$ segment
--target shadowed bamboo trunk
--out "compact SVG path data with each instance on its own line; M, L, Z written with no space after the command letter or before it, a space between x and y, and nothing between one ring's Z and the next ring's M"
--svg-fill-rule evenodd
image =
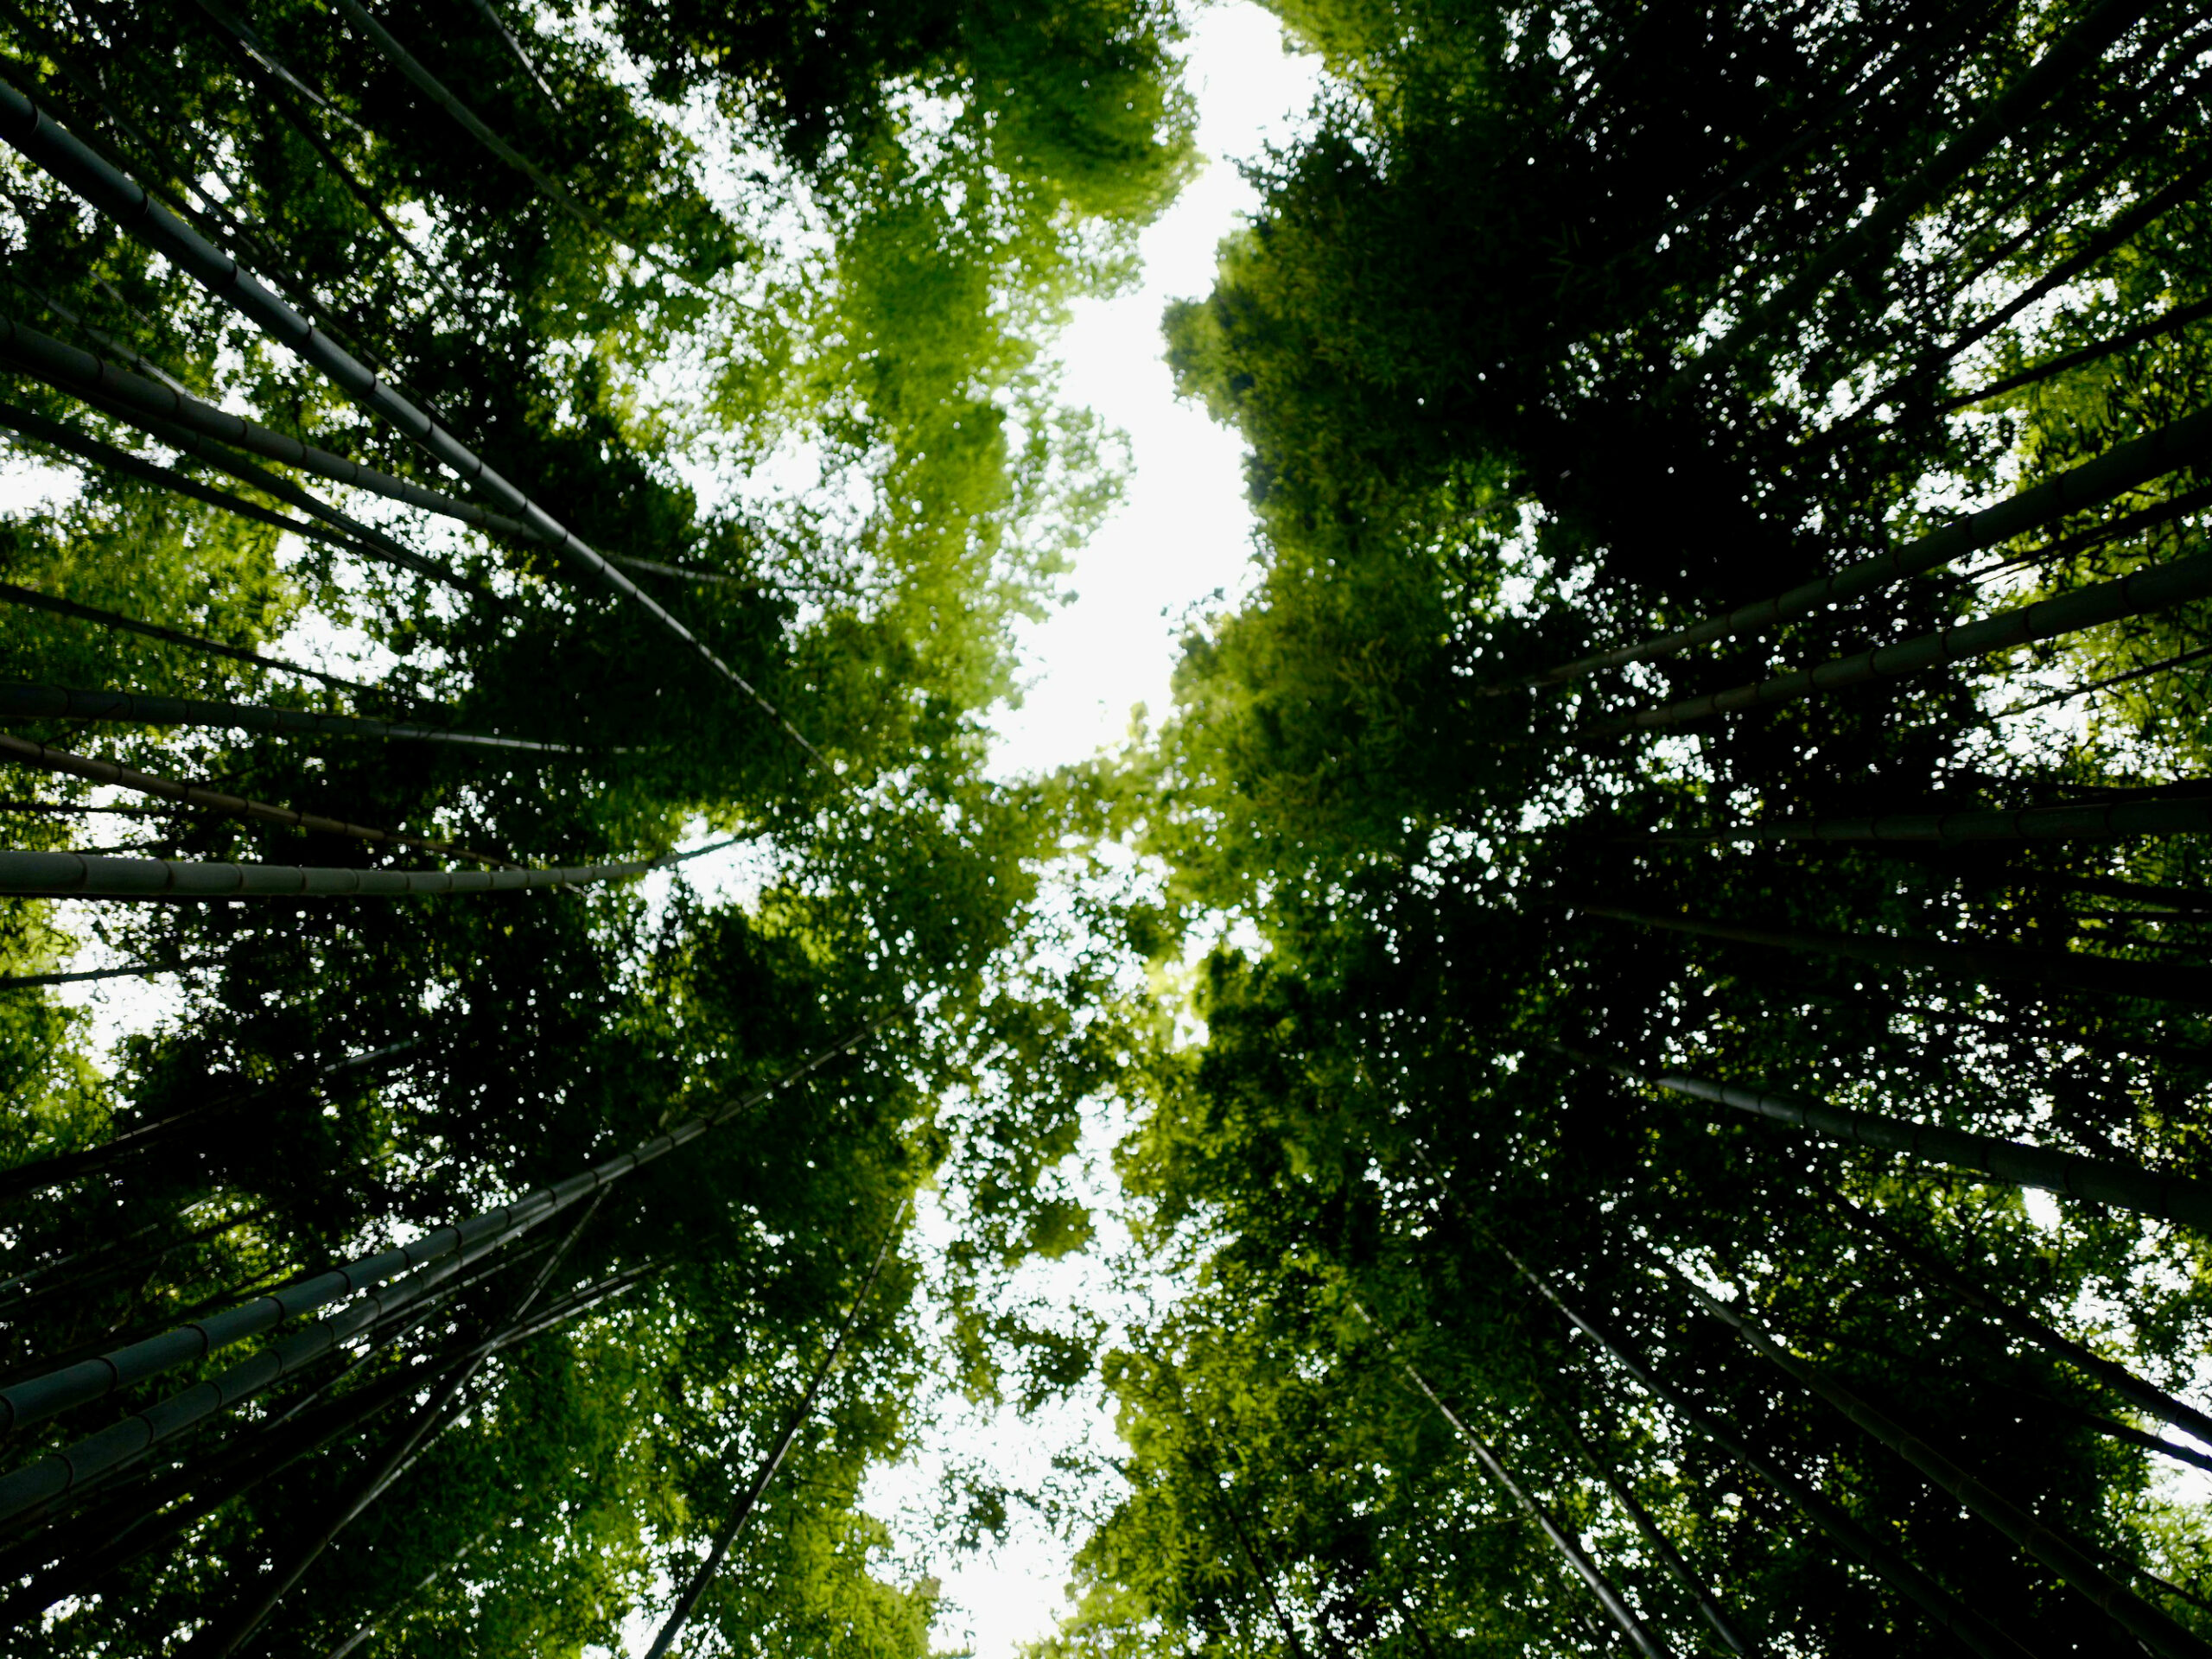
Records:
M372 687L321 671L64 599L58 598L11 583L0 582L0 601L92 623L109 630L138 635L188 648L196 652L313 679L339 690L365 696L389 695Z
M752 1517L801 1427L811 1415L821 1392L836 1364L903 1228L907 1211L903 1205L898 1217L882 1242L868 1275L849 1307L832 1344L747 1488L739 1496L715 1535L707 1555L678 1596L646 1653L645 1659L664 1659L720 1570L725 1557Z
M2202 410L2125 443L2031 487L1883 554L1792 588L1779 595L1738 607L1653 639L1590 655L1523 679L1494 687L1495 694L1560 683L1596 671L1673 655L1694 646L1759 630L1878 591L1907 577L1930 570L2103 503L2173 471L2212 447L2212 410Z
M441 841L416 837L238 797L194 785L181 784L103 760L79 755L0 732L0 759L251 820L431 851L511 869L521 868L511 861L476 852Z
M1648 1630L1638 1616L1583 1548L1514 1478L1493 1448L1485 1444L1438 1395L1417 1369L1401 1353L1395 1340L1357 1300L1351 1305L1378 1335L1409 1380L1465 1443L1485 1471L1506 1491L1594 1596L1634 1649L1646 1659L1670 1659L1670 1650Z
M2212 969L2088 956L2081 953L1993 945L1964 945L1915 938L1754 928L1602 905L1579 906L1586 914L1696 936L1767 946L1802 954L1834 956L1882 967L1924 969L1977 983L2020 981L2048 987L2212 1007Z
M517 37L488 0L471 0L472 4L498 34L540 92L556 113L567 115L568 108Z
M2212 1648L2105 1573L2072 1533L2033 1516L1840 1382L1774 1342L1739 1312L1719 1302L1676 1269L1676 1276L1696 1301L1735 1332L1746 1345L1835 1408L1855 1426L1901 1457L1940 1489L2045 1567L2153 1652L2175 1659L2209 1659Z
M269 706L152 695L0 683L0 717L25 717L214 728L270 734L378 738L538 755L577 755L593 753L575 746Z
M1838 1108L1804 1096L1755 1091L1670 1072L1652 1077L1611 1058L1560 1045L1560 1052L1582 1064L1601 1068L1633 1083L1725 1105L1753 1116L1806 1128L1827 1138L1877 1149L1903 1153L1923 1162L1967 1170L2006 1184L2050 1191L2082 1201L2107 1204L2212 1233L2212 1183L2163 1174L2115 1161L2033 1147L2004 1139Z
M2124 802L1794 820L1710 831L1662 832L1611 837L1624 844L1883 841L1945 843L1991 841L2115 840L2135 836L2212 833L2212 794L2195 799Z
M1494 1237L1491 1241L1532 1288L1614 1360L1623 1370L1686 1422L1757 1474L1821 1529L1846 1554L1918 1607L1941 1630L1983 1659L2036 1659L2031 1650L1988 1623L1834 1506L1650 1371L1647 1366L1560 1297L1548 1281Z
M487 872L417 871L326 867L192 862L67 854L0 852L0 893L127 899L156 898L208 899L265 897L348 897L380 898L572 887L639 877L741 842L746 837L736 837L653 860L543 868L507 868Z
M420 556L322 504L298 487L244 463L226 460L202 440L178 427L162 433L156 420L96 403L102 410L155 434L171 447L218 466L242 481L315 514L321 522L296 519L221 490L7 402L0 401L0 425L95 466L209 505L232 515L378 562L435 577L467 593L474 590Z
M283 1599L346 1527L368 1510L417 1451L448 1427L457 1412L458 1396L493 1351L489 1344L478 1344L454 1367L383 1450L351 1480L328 1507L308 1538L288 1549L285 1559L261 1578L236 1609L204 1627L181 1650L185 1659L204 1655L223 1659L248 1647ZM528 1314L598 1211L606 1194L596 1192L500 1323L512 1327Z
M273 1328L285 1319L315 1311L427 1266L474 1260L621 1179L734 1119L855 1048L899 1013L871 1022L767 1084L714 1110L682 1121L626 1152L601 1161L563 1182L538 1189L461 1223L438 1227L404 1246L365 1256L226 1312L80 1364L66 1367L0 1390L0 1432L27 1427L184 1365ZM0 1519L51 1496L54 1480L73 1485L79 1478L67 1459L48 1459L0 1479ZM346 1315L346 1335L391 1311L388 1300L357 1302ZM329 1347L340 1336L333 1334L285 1360L288 1370ZM198 1414L202 1417L231 1403L218 1392ZM162 1432L187 1426L181 1419ZM409 1294L430 1287L423 1281Z
M1756 682L1584 725L1571 734L1578 741L1681 726L1719 714L1796 701L1882 678L1916 674L2150 613L2212 595L2212 554L2140 569L2130 575L1900 642Z
M1877 1236L1957 1300L2012 1332L2062 1359L2066 1364L2097 1381L2145 1413L2212 1446L2212 1417L2073 1339L2004 1298L1982 1290L1932 1250L1919 1246L1842 1193L1832 1191L1827 1194L1840 1213Z
M1807 306L1838 276L1862 260L1880 257L1915 217L1948 194L1977 165L2120 38L2146 9L2140 0L2098 0L2049 44L2036 63L2019 74L1931 160L1809 260L1776 293L1754 306L1722 340L1678 372L1667 391L1673 395L1700 384L1731 362L1751 343Z
M449 1557L441 1561L402 1594L399 1603L359 1626L353 1633L331 1649L325 1659L342 1659L371 1638L393 1613L435 1585L441 1578L461 1565L489 1535L488 1528Z
M1565 1408L1551 1400L1548 1392L1539 1393L1572 1446L1620 1507L1628 1515L1648 1547L1696 1605L1700 1612L1728 1649L1744 1659L1752 1659L1758 1650L1741 1631L1726 1609L1698 1576L1630 1489L1599 1455Z
M531 526L406 480L371 468L213 405L152 378L116 368L99 357L7 319L0 318L0 358L58 390L150 416L269 459L479 528L534 543L542 538Z
M1936 405L1936 412L1947 413L2018 391L2112 355L2119 352L2176 333L2196 321L2212 315L2212 297L2169 309L2158 317L2069 353L2064 353L1968 392L1959 394Z
M750 683L613 565L483 461L436 419L396 391L244 268L6 82L0 79L0 136L36 165L73 190L149 249L162 255L271 339L323 372L346 396L391 423L431 455L537 531L542 541L581 564L762 709L817 765L828 765L819 751Z

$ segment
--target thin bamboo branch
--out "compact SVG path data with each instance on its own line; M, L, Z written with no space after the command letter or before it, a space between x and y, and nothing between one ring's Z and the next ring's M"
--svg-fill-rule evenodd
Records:
M1993 945L1961 945L1910 938L1834 934L1753 928L1601 905L1586 905L1580 907L1586 914L1697 936L1768 946L1800 953L1833 956L1889 968L1921 968L1977 982L2024 982L2050 987L2196 1005L2212 1005L2212 969L2103 957L2068 950L2041 950Z
M1507 1492L1586 1586L1633 1649L1647 1659L1669 1659L1671 1649L1656 1639L1584 1548L1548 1512L1508 1470L1498 1455L1448 1406L1400 1351L1395 1340L1356 1299L1350 1304L1382 1340L1414 1386L1468 1446L1480 1465Z
M1853 1145L1905 1154L1920 1161L1966 1170L2007 1185L2050 1191L2076 1200L2109 1205L2212 1234L2212 1183L2075 1154L2038 1148L2002 1138L1839 1108L1801 1096L1757 1091L1672 1072L1652 1075L1607 1056L1560 1046L1560 1052L1580 1063L1603 1069L1629 1082L1722 1105Z
M476 10L491 24L540 92L556 112L566 115L568 108L518 40L488 0L470 0Z
M1985 386L1950 397L1936 406L1938 412L1948 412L1987 401L2102 359L2118 352L2175 333L2212 313L2212 297L2171 308L2158 317L2076 350L2033 365Z
M1980 620L1760 681L1585 725L1573 736L1584 741L1684 725L1714 715L1797 700L1876 679L1920 673L2212 595L2212 554L2144 568L2126 577L2070 592Z
M590 752L574 746L267 706L137 694L0 683L0 717L68 719L165 726L204 727L240 731L386 739L537 754L581 755ZM0 584L0 597L7 597L8 588Z
M223 814L313 831L423 849L513 870L524 868L509 860L462 848L443 841L413 836L236 796L194 785L178 783L101 760L79 755L0 732L0 760L13 760L18 763L185 804Z
M903 1204L898 1218L882 1240L866 1280L855 1295L836 1336L803 1395L784 1422L781 1432L714 1536L709 1550L675 1602L648 1649L645 1659L665 1659L734 1544L748 1523L804 1424L810 1417L822 1390L842 1357L846 1344L903 1229L908 1208Z

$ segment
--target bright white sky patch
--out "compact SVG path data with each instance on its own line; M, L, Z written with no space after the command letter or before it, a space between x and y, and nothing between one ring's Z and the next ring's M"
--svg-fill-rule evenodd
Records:
M1082 303L1063 341L1064 397L1128 433L1135 465L1126 505L1076 556L1073 601L1041 625L1024 625L1020 641L1031 687L1024 708L1000 714L994 769L1005 776L1086 759L1125 738L1133 704L1146 703L1155 723L1166 709L1179 617L1218 589L1238 595L1249 569L1251 519L1244 499L1242 442L1194 405L1177 402L1163 356L1160 315L1173 299L1201 297L1211 289L1217 244L1257 201L1235 163L1296 132L1319 87L1319 59L1286 54L1280 25L1256 5L1243 0L1207 8L1193 22L1187 79L1198 107L1198 143L1211 163L1141 238L1141 286L1115 300Z

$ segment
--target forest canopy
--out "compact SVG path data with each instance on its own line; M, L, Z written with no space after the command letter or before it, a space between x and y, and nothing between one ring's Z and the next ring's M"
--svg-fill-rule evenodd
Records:
M1020 624L1045 615L1125 482L1118 437L1059 387L1053 343L1079 299L1114 293L1198 161L1183 11L1155 0L930 0L899 7L315 0L0 0L0 429L35 489L0 518L0 1653L732 1654L924 1659L939 1588L899 1570L869 1481L917 1456L947 1395L1027 1411L1103 1390L1122 1444L1059 1449L1064 1486L1014 1493L954 1471L944 1523L972 1545L1027 1506L1078 1546L1069 1607L1035 1657L2208 1653L2212 977L2205 958L2212 308L2212 31L2185 5L1568 4L1283 0L1271 10L1324 76L1296 137L1248 165L1258 203L1163 330L1177 389L1241 438L1255 529L1249 591L1192 616L1166 720L1090 763L1009 780L991 766L992 721L1020 691ZM1114 1306L1038 1306L1014 1289L1024 1264L1090 1251L1116 1282ZM159 1016L104 1047L73 984L157 986ZM1108 1121L1119 1211L1104 1229L1071 1172Z

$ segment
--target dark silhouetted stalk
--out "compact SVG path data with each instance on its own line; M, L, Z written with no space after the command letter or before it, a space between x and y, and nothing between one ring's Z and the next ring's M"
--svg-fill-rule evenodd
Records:
M831 1344L747 1486L741 1492L715 1535L708 1554L682 1590L646 1652L645 1659L664 1659L719 1571L728 1554L749 1522L799 1432L812 1414L822 1390L842 1356L846 1344L874 1290L906 1221L906 1209L904 1205L882 1242L865 1281L855 1296Z
M578 747L289 709L161 696L0 683L0 717L66 719L163 726L198 727L261 733L387 739L541 755L573 755L588 753Z

